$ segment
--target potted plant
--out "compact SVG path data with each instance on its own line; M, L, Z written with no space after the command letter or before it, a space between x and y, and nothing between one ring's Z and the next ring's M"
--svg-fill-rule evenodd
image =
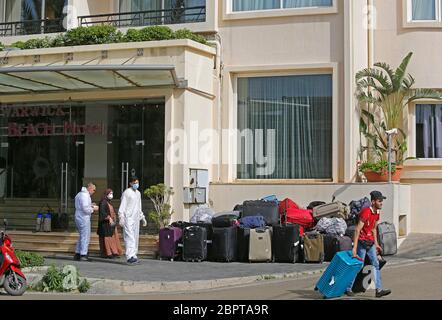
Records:
M155 210L148 213L148 217L150 221L153 221L158 228L163 228L169 224L171 217L174 212L171 209L170 201L170 197L174 194L173 188L167 186L163 184L158 184L150 187L143 192L152 201Z
M387 63L376 63L373 68L367 68L357 73L356 78L357 91L356 96L359 102L360 112L360 133L366 138L367 144L360 149L367 152L367 160L361 164L360 169L365 175L368 181L388 181L388 138L387 131L396 128L399 133L391 137L392 165L392 181L400 181L400 173L406 160L411 159L406 157L407 153L408 138L404 122L404 109L412 102L419 99L429 99L442 100L442 95L434 89L414 89L415 79L406 71L413 54L410 52L403 60L398 68L394 71Z
M173 188L169 187L164 184L159 184L148 187L148 189L144 190L144 194L151 200L154 206L154 210L148 213L148 220L153 222L158 230L165 227L169 225L171 217L174 212L171 208L170 202L170 198L174 193ZM156 243L157 248L156 257L159 253L159 239Z

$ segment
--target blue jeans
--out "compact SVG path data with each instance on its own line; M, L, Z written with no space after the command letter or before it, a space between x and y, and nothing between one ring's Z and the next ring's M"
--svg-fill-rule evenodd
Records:
M373 277L374 275L375 286L377 290L382 290L381 276L379 268L379 263L377 255L376 247L374 244L368 251L360 244L362 243L358 242L357 253L357 254L361 259L365 261L365 258L366 254L367 254L372 264L374 270ZM352 289L355 280L354 278L350 285L347 289L348 291Z

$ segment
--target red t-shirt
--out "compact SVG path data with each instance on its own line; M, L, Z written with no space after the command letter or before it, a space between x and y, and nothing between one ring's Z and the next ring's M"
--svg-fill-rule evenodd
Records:
M379 221L379 214L373 212L371 208L364 208L361 212L359 216L359 221L363 221L364 225L360 233L359 240L367 240L374 241L373 229L376 222Z

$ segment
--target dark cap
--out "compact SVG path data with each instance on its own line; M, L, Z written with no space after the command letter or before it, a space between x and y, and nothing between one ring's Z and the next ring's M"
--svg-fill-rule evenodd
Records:
M377 191L374 191L370 193L371 198L372 202L374 200L381 200L388 199L384 196L383 196L381 192Z

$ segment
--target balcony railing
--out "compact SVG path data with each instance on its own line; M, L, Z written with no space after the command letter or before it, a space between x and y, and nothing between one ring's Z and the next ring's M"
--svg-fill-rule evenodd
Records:
M0 23L0 36L11 36L28 35L35 34L52 33L63 32L67 29L63 26L64 17L56 19L27 20L12 22Z
M106 25L111 25L118 28L125 27L133 27L155 25L162 25L186 23L190 23L205 22L206 18L206 6L196 6L194 7L178 8L170 9L143 11L131 12L124 12L108 14L104 14L84 16L79 16L79 26Z

